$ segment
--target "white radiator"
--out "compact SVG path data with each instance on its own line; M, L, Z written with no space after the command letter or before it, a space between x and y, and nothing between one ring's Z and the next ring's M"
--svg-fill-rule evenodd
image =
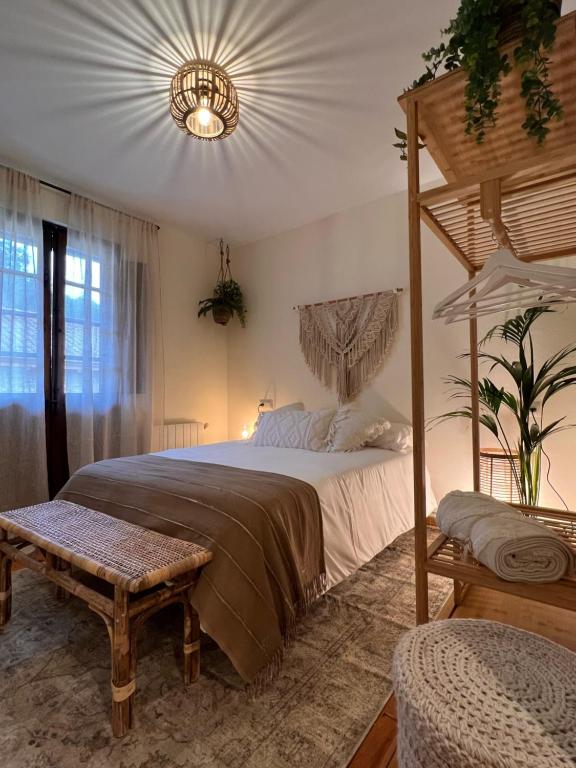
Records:
M200 445L202 432L208 425L201 421L170 420L163 423L161 438L161 450L194 447Z

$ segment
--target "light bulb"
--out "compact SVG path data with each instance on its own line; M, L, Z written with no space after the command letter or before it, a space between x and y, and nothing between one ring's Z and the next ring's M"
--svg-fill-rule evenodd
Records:
M212 115L209 109L205 108L200 108L197 113L197 117L199 122L202 126L206 127L210 125L212 119Z
M244 424L242 430L241 435L242 439L248 439L250 436L250 432L248 426L249 425Z

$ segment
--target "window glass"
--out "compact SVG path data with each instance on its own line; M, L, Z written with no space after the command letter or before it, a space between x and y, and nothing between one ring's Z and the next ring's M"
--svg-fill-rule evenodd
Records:
M66 256L65 273L65 371L64 386L66 394L83 394L84 390L91 387L94 394L101 392L100 362L101 282L101 265L98 260L86 258L84 254L68 249Z
M6 237L0 237L0 395L36 394L43 380L42 372L43 364L42 351L39 346L42 318L41 285L38 272L38 249L33 245L15 241Z

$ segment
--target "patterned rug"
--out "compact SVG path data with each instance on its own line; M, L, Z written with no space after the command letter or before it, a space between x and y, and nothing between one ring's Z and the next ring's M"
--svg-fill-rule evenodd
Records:
M149 621L140 641L136 704L136 727L122 740L113 739L110 728L109 646L103 622L77 599L57 604L48 583L29 571L15 572L13 618L0 637L0 764L15 768L219 768L344 768L380 711L391 689L390 674L392 654L399 637L414 621L413 544L408 533L320 601L300 627L297 639L287 651L281 675L263 695L250 700L226 657L214 646L203 651L201 682L184 690L176 648L180 635L179 615L163 613ZM446 579L431 578L431 613L437 611L452 587Z

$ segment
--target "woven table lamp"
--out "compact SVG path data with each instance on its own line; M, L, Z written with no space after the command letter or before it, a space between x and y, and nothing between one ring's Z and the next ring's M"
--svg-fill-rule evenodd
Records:
M520 475L520 468L517 454L510 454L498 448L485 448L480 450L480 492L490 495L499 500L510 503L520 503L519 495L512 464L516 467L517 474Z

